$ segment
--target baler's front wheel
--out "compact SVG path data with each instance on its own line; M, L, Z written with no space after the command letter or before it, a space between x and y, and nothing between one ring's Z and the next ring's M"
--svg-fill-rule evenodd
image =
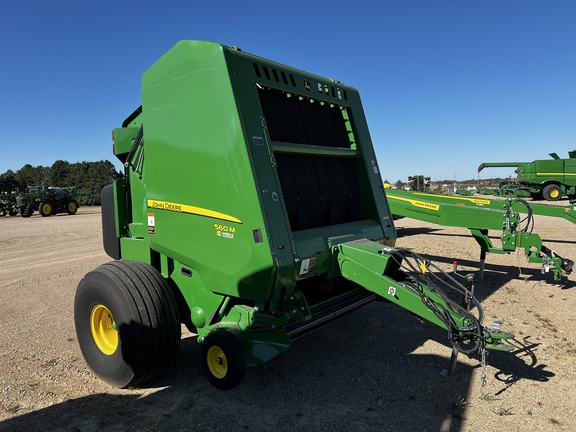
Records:
M143 263L130 261L115 261L102 265L86 275L79 284L76 294L74 308L74 317L78 341L83 355L90 369L100 378L114 386L121 388L139 385L157 376L178 353L180 341L180 319L175 297L168 283L155 268Z
M244 349L240 341L232 332L224 330L219 330L208 335L202 343L201 347L203 368L207 378L212 385L217 388L223 390L232 389L241 383L245 376L247 361Z

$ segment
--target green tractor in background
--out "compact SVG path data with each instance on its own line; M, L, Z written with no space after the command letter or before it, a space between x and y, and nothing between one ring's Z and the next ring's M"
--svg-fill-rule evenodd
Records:
M21 195L17 197L17 207L22 217L31 217L33 213L37 210L41 216L46 217L59 213L66 213L70 215L76 214L79 207L77 200L77 193L75 188L47 187L45 186L35 186L27 188L27 193Z

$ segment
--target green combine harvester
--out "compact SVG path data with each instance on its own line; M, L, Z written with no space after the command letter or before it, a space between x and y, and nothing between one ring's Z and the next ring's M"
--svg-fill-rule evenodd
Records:
M556 201L561 199L563 195L567 195L570 200L576 200L576 151L569 151L569 158L561 158L555 153L549 154L552 159L540 160L536 160L532 162L490 162L482 163L478 168L478 173L487 167L515 167L517 175L517 183L516 191L518 196L520 191L524 191L525 196L530 196L534 199L539 200L544 199L550 201Z
M210 383L221 390L235 387L243 380L246 367L262 365L287 349L294 338L341 315L382 297L447 330L455 351L469 353L486 348L512 351L503 340L514 337L496 327L484 327L482 307L465 285L413 251L395 247L396 233L358 91L343 84L246 53L237 48L210 42L180 41L145 72L142 79L142 104L114 132L114 153L125 166L125 176L102 190L103 247L114 260L88 273L78 285L75 301L75 325L82 354L94 373L116 387L137 386L157 376L179 352L181 322L198 335L203 368Z

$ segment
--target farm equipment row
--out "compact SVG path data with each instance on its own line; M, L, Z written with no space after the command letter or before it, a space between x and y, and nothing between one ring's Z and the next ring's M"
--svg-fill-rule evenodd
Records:
M0 217L8 215L13 216L20 214L23 217L27 218L32 216L35 211L38 211L41 216L46 217L60 213L66 213L70 215L76 214L79 207L77 199L77 194L74 188L47 187L43 186L28 187L27 193L20 193L4 194L0 195Z
M487 253L506 254L522 248L530 262L541 264L543 273L552 271L555 280L561 280L564 273L570 273L573 267L573 261L562 257L542 244L542 240L538 234L532 232L534 225L533 215L541 215L562 218L576 224L576 205L571 205L564 207L530 203L520 198L510 198L506 200L493 200L455 196L451 196L387 189L386 193L391 211L395 216L406 217L429 222L444 226L468 228L480 247L481 277ZM501 232L501 247L494 246L489 236L489 230Z
M511 197L528 198L532 196L528 190L521 184L515 181L502 181L498 186L494 188L488 187L480 187L476 189L472 189L472 193L469 193L468 196L472 195L476 192L481 195L490 195L502 197L504 198ZM457 191L458 195L467 196L466 194L460 193L460 188Z
M3 217L7 215L14 216L18 214L17 198L17 194L13 193L4 193L0 195L0 217Z
M78 286L75 299L75 323L80 347L87 364L97 376L118 387L137 386L157 376L178 352L181 322L199 336L202 366L210 383L221 390L234 387L243 380L246 367L261 365L287 349L295 337L378 298L385 299L447 330L450 342L456 351L469 353L487 348L510 351L512 346L504 342L515 336L484 324L483 308L465 285L413 251L395 247L396 233L359 95L352 87L212 42L180 41L144 73L142 80L142 105L113 131L114 153L125 166L125 176L102 190L103 247L114 260L88 273ZM454 301L449 291L462 298Z

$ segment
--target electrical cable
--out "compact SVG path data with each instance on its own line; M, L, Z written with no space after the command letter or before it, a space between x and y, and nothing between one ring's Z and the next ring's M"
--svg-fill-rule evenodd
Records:
M474 352L484 344L486 339L482 325L484 318L484 311L479 302L466 287L436 265L411 250L403 248L394 248L391 254L392 258L396 263L412 280L399 282L414 292L420 297L422 301L446 327L449 339L453 345L460 352L467 354ZM439 285L441 285L462 295L470 305L477 309L478 316L473 315L470 311L450 299ZM445 305L436 302L423 291L422 287L425 287L436 294L444 301ZM471 324L465 326L459 325L454 321L454 314L462 317ZM428 271L433 268L436 272Z

